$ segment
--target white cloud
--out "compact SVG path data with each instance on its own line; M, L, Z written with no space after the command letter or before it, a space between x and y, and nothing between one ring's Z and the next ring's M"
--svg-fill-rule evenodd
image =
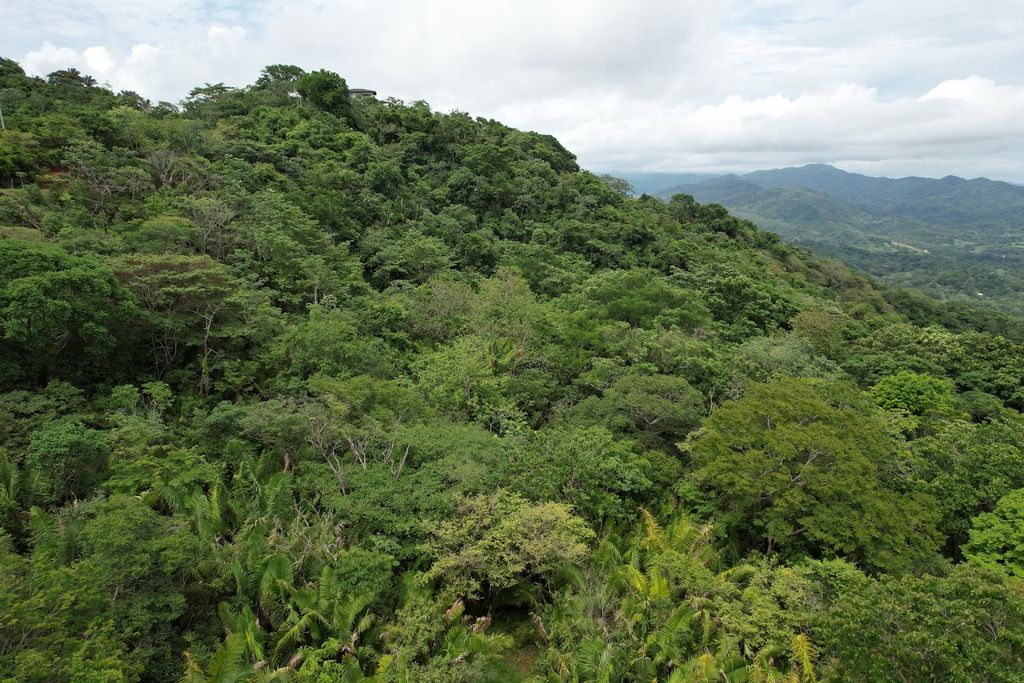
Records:
M80 63L81 57L75 50L65 47L59 48L46 40L39 49L28 53L21 59L23 67L30 73L43 74L63 66L69 66Z
M1019 158L1024 150L1024 86L1002 86L974 76L966 79L945 81L919 97L882 98L877 90L854 84L843 84L794 96L774 95L752 99L734 95L716 104L696 106L679 105L645 106L641 103L603 102L586 117L576 115L575 127L564 140L571 146L587 146L587 139L614 139L594 153L595 165L608 168L628 164L636 158L656 160L644 166L649 169L744 170L765 166L830 161L847 167L878 166L886 160L900 161L900 168L940 166L931 172L942 174L946 168L961 169L966 173L983 172L988 159ZM549 117L573 117L572 102L563 102ZM629 120L629 125L620 129L611 121L615 112Z
M90 46L80 51L46 42L40 49L27 53L21 62L28 73L43 75L61 68L74 67L117 90L132 90L154 99L180 100L194 87L203 83L226 81L240 86L253 79L258 73L254 51L246 42L246 29L239 26L226 27L212 26L207 29L205 37L192 40L172 40L155 44L137 43L119 53L101 45Z
M820 161L878 173L989 175L1024 181L1024 83L1018 67L1024 60L1024 4L1016 0L942 4L929 0L722 0L640 0L629 4L614 0L497 0L485 3L462 0L292 0L247 2L184 0L169 5L163 1L43 3L33 0L8 0L14 6L0 32L1 44L25 46L17 57L34 74L72 65L117 88L132 89L154 99L180 99L196 84L221 81L238 86L252 81L265 63L290 63L338 71L353 85L408 99L425 99L441 111L456 108L558 136L587 166L605 169L736 170Z

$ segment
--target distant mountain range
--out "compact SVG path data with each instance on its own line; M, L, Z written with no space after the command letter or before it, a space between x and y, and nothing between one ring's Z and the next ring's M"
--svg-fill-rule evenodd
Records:
M705 173L667 173L653 172L647 173L635 172L612 172L611 175L628 181L637 195L643 194L658 195L664 191L679 186L695 184L708 180L721 177L721 174Z
M807 166L760 171L740 175L612 173L630 182L636 193L647 193L667 199L676 193L687 193L704 203L717 203L789 240L851 264L891 285L916 287L940 299L970 299L980 304L1024 316L1024 187L983 178L969 180L953 176L938 179L917 177L890 179L850 173L822 163Z

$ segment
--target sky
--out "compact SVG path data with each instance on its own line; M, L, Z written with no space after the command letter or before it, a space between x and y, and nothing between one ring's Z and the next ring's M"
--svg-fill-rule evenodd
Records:
M284 63L339 72L352 87L373 88L383 97L428 101L436 111L458 110L499 120L511 126L553 134L590 170L733 172L822 162L870 175L982 176L1024 183L1024 0L975 0L955 3L932 0L397 0L214 0L51 1L4 0L0 55L15 59L36 76L72 65L117 90L133 90L153 100L180 101L193 86L211 81L240 87L254 81L265 64Z

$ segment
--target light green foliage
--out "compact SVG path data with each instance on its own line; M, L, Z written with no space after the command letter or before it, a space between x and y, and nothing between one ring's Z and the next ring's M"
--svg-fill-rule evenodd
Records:
M624 539L605 538L578 580L562 591L558 600L534 620L547 647L543 660L556 680L693 681L731 680L749 673L756 680L814 680L816 650L805 634L795 632L802 621L786 613L786 601L798 601L807 584L797 577L781 590L778 603L763 599L755 606L750 603L756 580L743 589L752 568L742 567L718 573L719 555L713 543L714 531L710 525L697 526L687 516L676 514L663 526L646 510L636 529Z
M430 403L452 415L478 422L496 430L504 430L517 421L517 408L508 395L511 381L507 366L515 360L515 348L498 343L493 343L480 336L466 336L435 352L424 356L419 362L418 384Z
M922 416L928 413L947 411L952 409L954 390L951 382L926 375L913 373L908 371L902 371L896 374L884 378L871 388L871 394L877 404L885 409L904 413L915 416Z
M979 514L972 522L969 541L963 547L964 556L971 562L985 567L1002 569L1008 573L1017 576L1024 576L1024 489L1017 489L1000 498L993 511Z
M652 324L675 325L688 330L709 322L708 310L697 294L668 280L654 276L653 272L638 270L623 271L606 271L589 279L578 288L578 297L608 318L625 322L635 326L648 326Z
M478 294L469 303L471 316L468 323L475 332L490 339L503 339L513 344L516 353L515 364L510 369L514 370L520 365L531 362L543 343L546 334L551 332L549 319L550 308L540 301L530 288L522 273L515 269L503 267L492 277L480 281Z
M811 619L816 611L823 608L820 604L822 587L808 568L800 565L792 567L763 562L750 566L737 567L737 575L747 575L735 584L724 586L712 599L717 615L721 619L723 629L738 638L747 652L767 651L785 653L796 635L807 630ZM862 579L858 572L850 565L847 578Z
M65 149L62 163L68 167L70 176L76 181L76 189L97 216L109 215L123 208L117 198L133 203L154 186L150 175L138 166L131 150L119 147L108 149L92 139L71 140Z
M82 390L66 382L60 381L53 381L36 391L18 390L0 394L0 439L13 454L23 454L34 431L47 424L70 416L81 417L90 412Z
M315 304L310 307L308 316L298 324L291 326L269 343L264 363L276 369L284 380L304 380L317 373L338 377L366 374L385 376L391 373L397 358L395 350L385 344L367 329L367 321L358 319L344 308Z
M848 329L851 321L835 309L812 309L800 311L791 321L793 335L809 344L817 354L835 360L837 353L843 349L844 328Z
M500 491L494 495L469 498L461 500L451 519L440 523L431 530L431 537L423 549L434 561L426 575L430 579L441 579L443 585L458 595L478 597L486 590L492 593L511 588L525 578L551 580L555 572L564 566L579 562L587 553L586 541L594 535L583 520L573 516L567 506L556 503L529 503L517 495Z
M429 414L428 408L412 388L392 381L380 380L364 375L343 381L319 376L310 380L310 388L320 397L320 403L310 417L310 434L308 439L324 460L334 469L341 467L336 458L339 449L347 445L351 459L365 471L371 462L390 467L396 477L400 476L408 461L413 441L406 438L403 431L418 424Z
M392 620L384 625L382 633L387 652L379 661L373 680L406 683L425 681L438 682L461 680L474 680L473 675L482 673L495 663L496 657L512 645L512 638L492 628L490 617L474 617L468 614L462 599L449 600L437 598L412 575L403 577L400 604ZM360 676L351 680L363 680Z
M729 326L727 334L745 337L758 330L767 332L785 324L796 311L792 303L781 296L777 289L768 282L757 282L748 275L729 269L723 269L709 274L701 284L706 293L707 306L715 317Z
M332 461L317 453L318 462L304 462L299 465L299 485L311 502L344 525L346 538L381 544L381 548L406 560L421 555L418 547L425 539L432 523L450 518L460 497L482 494L493 489L495 476L503 457L501 441L495 435L475 426L437 420L403 426L399 431L389 461L382 458L391 442L379 441L384 450L367 451L365 468L343 438Z
M956 416L954 411L955 395L953 384L950 380L904 370L883 378L871 388L871 394L876 404L892 413L896 424L900 426L907 435L919 436L942 427L941 420Z
M432 276L447 269L451 264L450 251L443 241L414 230L402 229L369 236L364 244L364 250L372 250L373 254L367 257L367 264L372 270L370 281L382 288L393 280L423 283Z
M413 290L406 292L401 300L407 314L407 323L414 338L429 340L434 343L443 343L449 341L451 336L462 334L465 330L471 313L470 302L474 295L471 285L464 281L440 275Z
M130 240L138 251L147 253L190 252L201 240L201 229L193 222L187 218L175 216L159 216L155 218L145 221L132 236Z
M939 377L962 366L965 360L962 343L958 336L944 329L935 327L920 328L909 324L895 324L880 327L867 336L858 339L843 365L850 373L868 383L874 384L884 377L904 371L922 374L929 374Z
M743 343L737 350L739 356L751 365L749 375L754 381L763 382L782 377L800 377L830 379L842 379L842 370L828 359L817 355L811 343L794 334L769 337L755 337Z
M601 397L590 397L567 412L567 419L605 425L623 435L636 437L647 446L656 446L682 438L699 423L703 413L700 396L685 379L667 375L628 374L610 384Z
M144 500L163 509L181 513L188 508L197 491L211 489L219 483L223 475L221 466L210 462L194 449L184 449L161 444L125 444L115 450L116 460L110 465L111 474L104 487L108 492L142 496Z

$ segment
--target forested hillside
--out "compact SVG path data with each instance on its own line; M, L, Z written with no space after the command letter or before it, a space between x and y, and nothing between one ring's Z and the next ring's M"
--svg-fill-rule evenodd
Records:
M177 107L107 90L72 69L33 79L8 59L0 63L4 131L0 135L0 469L0 677L6 681L467 681L1019 681L1024 646L1024 361L1019 322L885 288L709 204L628 197L621 184L580 170L573 155L551 137L415 103L352 96L338 74L271 65L250 88L203 85Z
M919 289L938 299L965 303L1024 316L1024 188L983 178L968 180L951 176L944 178L879 178L850 173L820 163L805 166L702 179L698 176L654 193L667 199L679 192L690 193L700 201L720 203L732 212L778 232L784 238L830 256L878 277L885 284ZM637 175L638 179L649 184L650 179Z

